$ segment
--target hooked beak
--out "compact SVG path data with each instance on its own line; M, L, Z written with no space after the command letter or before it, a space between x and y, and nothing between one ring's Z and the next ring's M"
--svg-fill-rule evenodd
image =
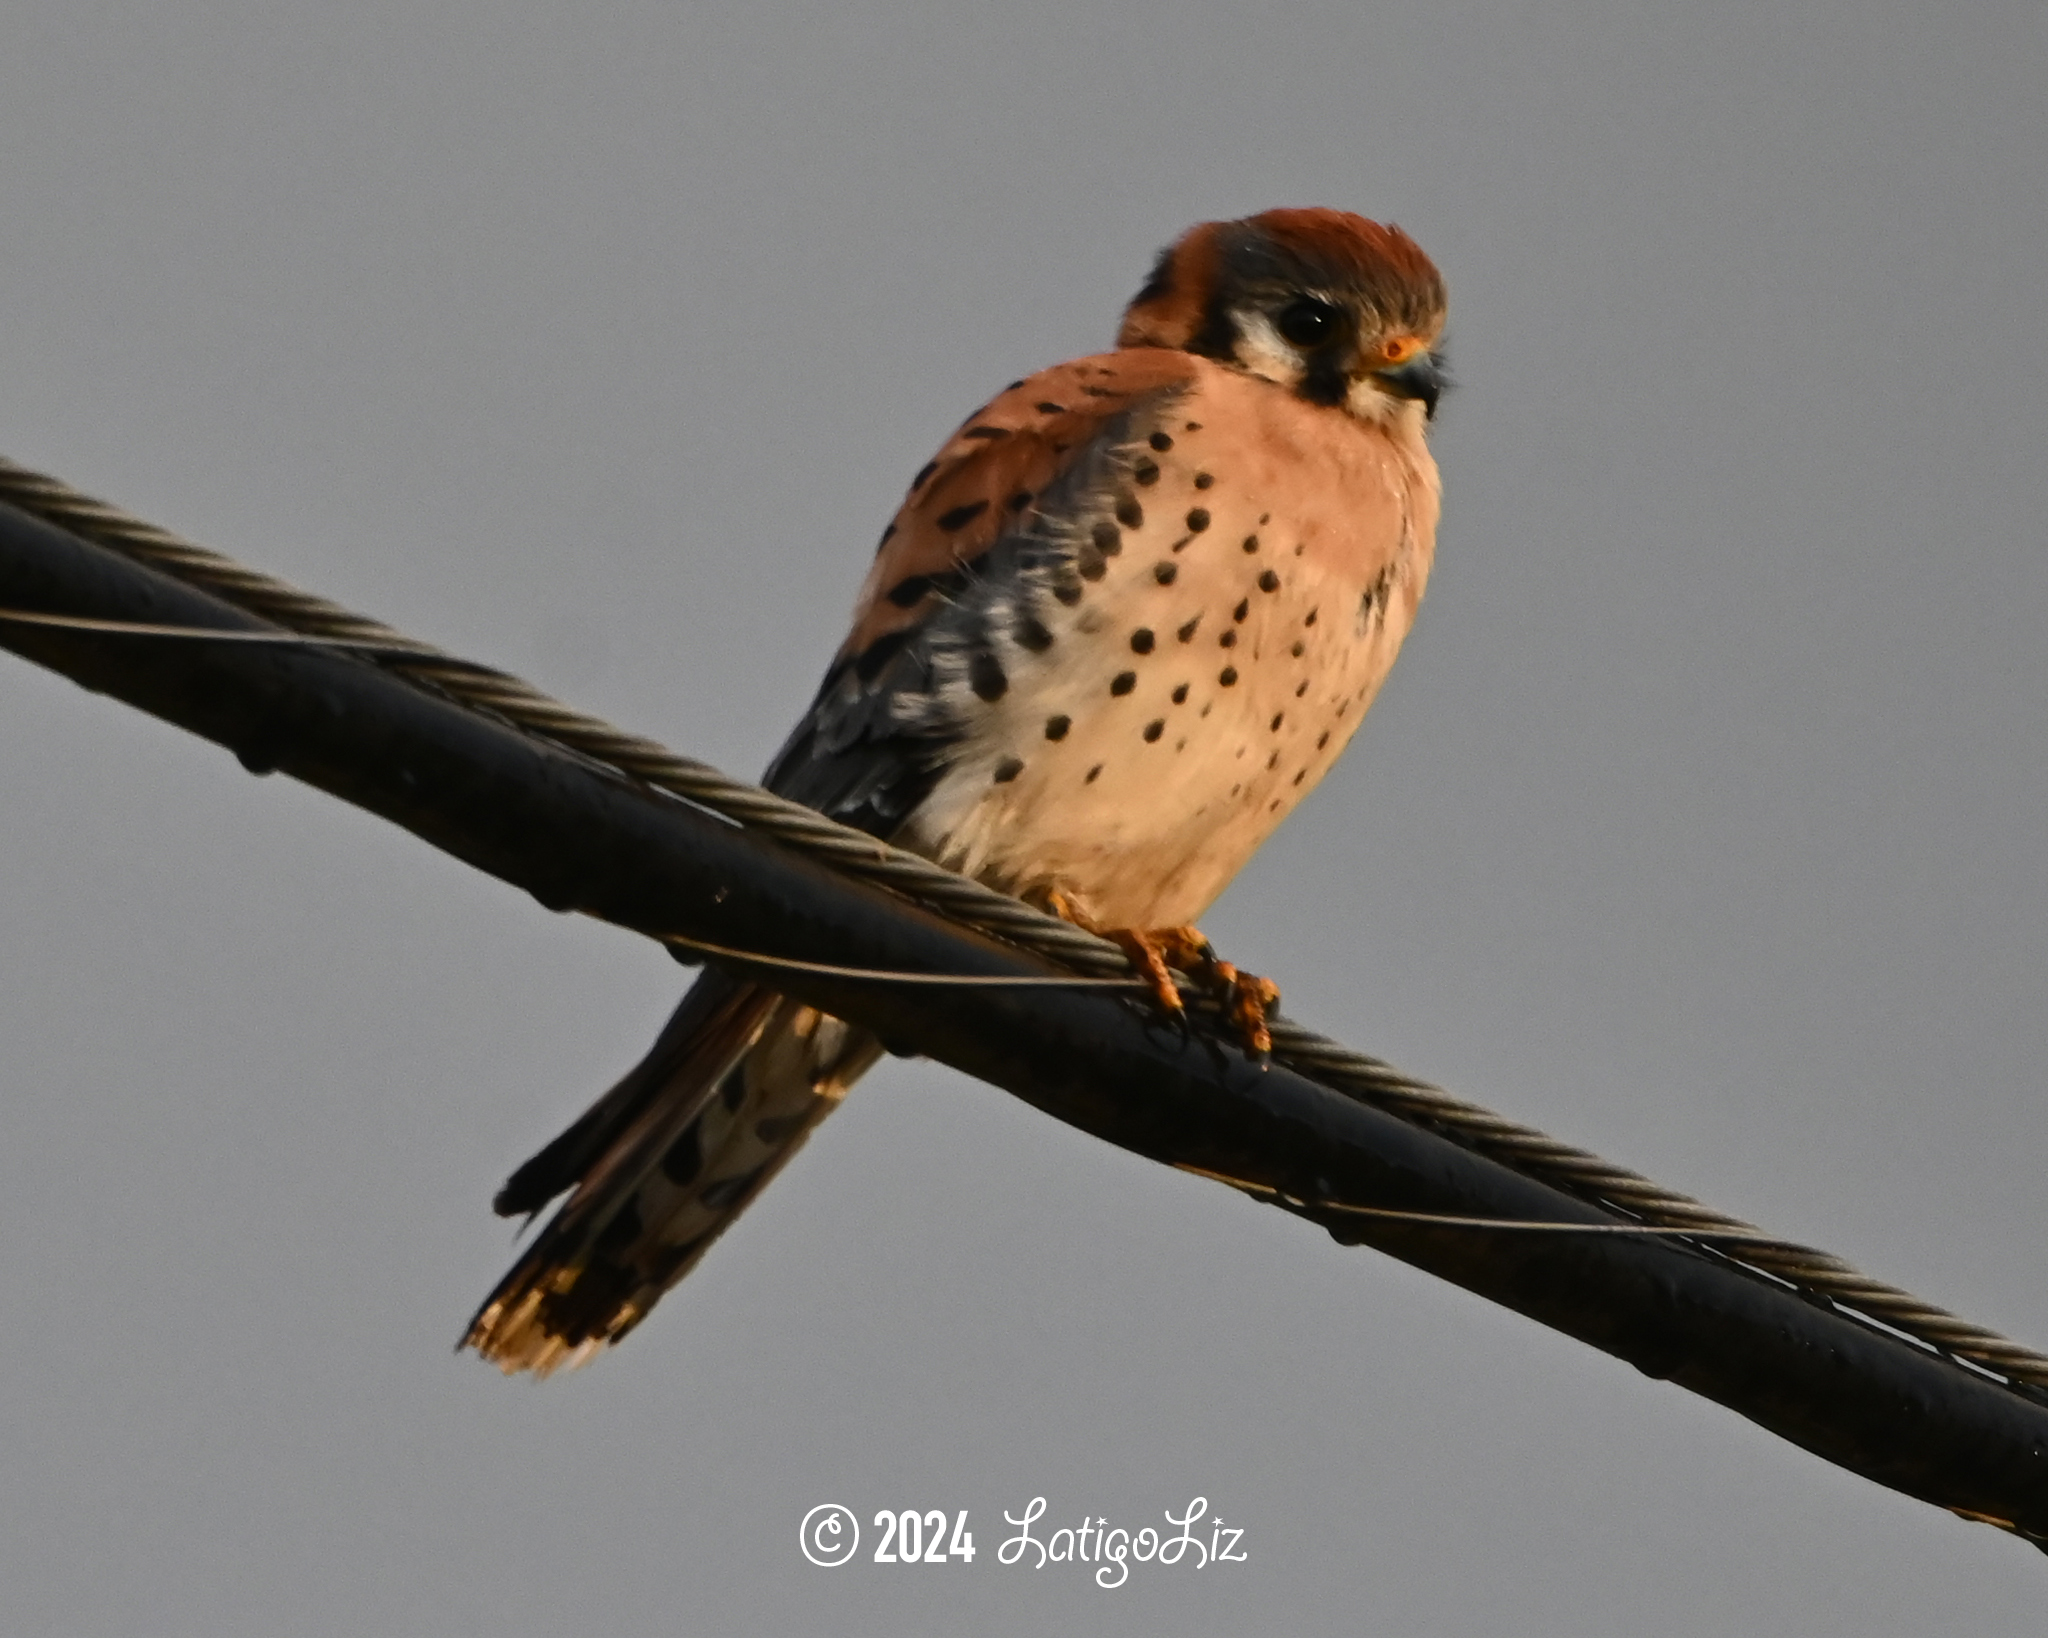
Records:
M1387 392L1398 398L1420 401L1424 405L1426 419L1432 419L1446 383L1437 361L1429 352L1421 352L1407 362L1400 365L1371 372L1374 380Z

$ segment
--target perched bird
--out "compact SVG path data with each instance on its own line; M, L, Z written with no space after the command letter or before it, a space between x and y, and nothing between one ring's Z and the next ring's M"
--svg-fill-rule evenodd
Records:
M1123 939L1172 1003L1161 957L1185 966L1206 953L1191 924L1337 757L1363 718L1410 628L1431 567L1441 488L1424 432L1438 400L1445 291L1435 267L1401 230L1330 209L1287 209L1193 228L1167 249L1125 313L1114 351L1061 364L1012 385L976 412L915 477L860 590L848 635L810 707L764 776L771 790ZM533 1214L566 1190L570 1197L483 1306L464 1340L508 1372L576 1365L625 1335L694 1264L882 1052L873 1035L713 967L697 981L645 1060L507 1182L495 1204L502 1215ZM1241 1020L1255 1038L1267 989L1238 980Z

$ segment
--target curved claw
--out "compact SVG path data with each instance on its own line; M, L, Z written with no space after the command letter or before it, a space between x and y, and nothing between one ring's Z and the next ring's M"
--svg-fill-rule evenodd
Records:
M1122 949L1161 1007L1188 1029L1185 1004L1170 969L1178 968L1218 993L1228 1020L1249 1051L1262 1062L1270 1057L1273 1042L1266 1018L1279 1005L1280 991L1271 980L1246 973L1218 957L1208 938L1192 925L1148 930L1101 928L1063 894L1054 889L1046 895L1049 908L1059 917L1109 939Z
M1277 1008L1280 998L1279 988L1273 981L1257 975L1242 973L1231 964L1219 961L1214 964L1214 975L1224 991L1226 1013L1252 1053L1262 1061L1270 1058L1273 1043L1267 1015Z
M1156 937L1136 930L1122 929L1108 931L1103 934L1122 948L1138 975L1146 981L1159 1005L1170 1013L1183 1015L1185 1006L1168 964L1169 952Z

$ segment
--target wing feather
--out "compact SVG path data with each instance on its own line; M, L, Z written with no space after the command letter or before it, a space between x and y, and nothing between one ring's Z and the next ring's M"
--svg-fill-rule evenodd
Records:
M887 531L857 602L852 630L809 708L770 765L763 782L772 790L876 835L895 834L944 774L955 748L971 731L975 701L1001 692L1002 672L990 659L999 640L1029 648L1042 639L1044 604L1072 603L1090 569L1091 529L1107 517L1136 460L1131 427L1145 412L1187 389L1195 363L1186 354L1137 349L1070 362L1017 383L972 415L919 475Z

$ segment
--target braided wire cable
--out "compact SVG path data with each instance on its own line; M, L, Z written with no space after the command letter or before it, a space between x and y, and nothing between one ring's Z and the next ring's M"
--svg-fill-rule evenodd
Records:
M880 884L931 911L1092 978L1125 978L1132 972L1121 949L1106 939L984 885L562 703L512 675L462 659L86 496L58 480L0 457L0 501L180 581L288 631L339 642L419 686L870 882ZM1277 1016L1270 1020L1274 1059L1319 1083L1443 1136L1512 1169L1646 1227L1703 1236L1691 1246L2018 1385L2048 1390L2048 1356L1860 1272L1833 1254L1777 1237L1630 1170L1407 1075L1385 1063Z

